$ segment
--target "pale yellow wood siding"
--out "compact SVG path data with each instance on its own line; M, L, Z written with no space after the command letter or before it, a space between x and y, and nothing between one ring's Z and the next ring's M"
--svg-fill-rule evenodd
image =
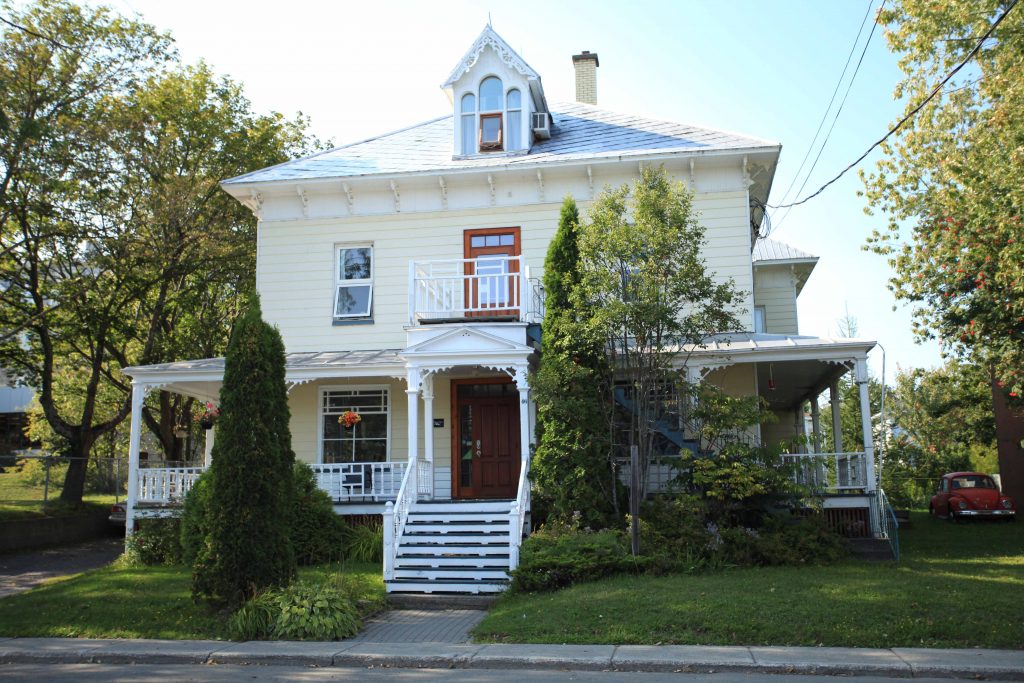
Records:
M799 334L798 326L796 292L793 277L788 266L757 266L754 270L754 304L765 308L765 332L775 334Z
M265 318L279 327L289 352L400 349L406 345L405 327L408 323L408 277L410 260L458 259L463 257L463 233L470 228L521 227L523 257L533 273L540 274L548 245L557 227L560 202L519 207L453 212L407 213L388 216L266 221L259 228L257 284ZM706 262L719 279L731 278L746 294L742 317L746 327L751 327L753 301L747 199L745 191L698 194L695 205L707 230ZM372 324L333 325L336 246L370 244L374 247ZM580 202L584 212L589 202Z

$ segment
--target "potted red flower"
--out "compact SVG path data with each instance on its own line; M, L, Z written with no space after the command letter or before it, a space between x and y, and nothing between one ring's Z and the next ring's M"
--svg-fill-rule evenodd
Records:
M339 416L338 421L346 430L350 430L354 428L354 426L361 422L361 416L356 412L349 410Z

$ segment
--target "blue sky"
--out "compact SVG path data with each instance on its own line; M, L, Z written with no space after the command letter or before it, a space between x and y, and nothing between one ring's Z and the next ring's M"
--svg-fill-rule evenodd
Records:
M316 135L343 144L448 113L450 105L439 86L487 21L541 74L549 101L570 100L574 97L571 55L586 49L599 54L598 105L615 110L739 132L782 142L783 151L771 199L780 202L810 144L869 4L868 0L787 0L776 2L608 2L600 0L489 2L226 2L187 0L108 0L117 11L138 14L174 36L185 61L207 60L215 69L243 83L256 109L310 114ZM885 227L884 217L866 217L857 174L853 171L818 198L782 217L776 212L773 237L822 257L800 300L801 333L833 337L846 311L858 320L859 336L878 340L886 348L889 381L896 367L926 367L940 364L938 344L914 345L907 307L897 307L885 284L891 273L885 259L860 249L873 228ZM903 109L891 97L900 73L878 27L836 127L803 194L821 185L880 137ZM872 168L878 155L871 155L861 167ZM880 353L873 353L873 368L880 371Z

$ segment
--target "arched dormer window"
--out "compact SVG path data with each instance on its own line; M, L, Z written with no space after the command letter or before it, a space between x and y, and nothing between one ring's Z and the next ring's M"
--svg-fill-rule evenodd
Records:
M507 139L508 142L507 149L511 151L521 149L522 99L519 89L511 89L506 96L507 124L508 128Z
M503 88L501 80L497 77L491 76L481 82L479 90L479 127L478 144L480 152L491 151L500 151L504 149L503 130Z
M476 142L475 126L476 110L476 98L474 94L468 93L463 96L461 100L460 112L461 148L463 154L471 154L475 152Z

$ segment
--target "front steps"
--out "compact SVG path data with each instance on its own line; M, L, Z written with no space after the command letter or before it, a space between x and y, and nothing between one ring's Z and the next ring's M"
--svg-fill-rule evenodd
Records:
M505 590L509 583L509 520L510 500L470 501L417 502L411 507L394 566L394 578L385 582L388 593L457 593L466 594L497 593Z

